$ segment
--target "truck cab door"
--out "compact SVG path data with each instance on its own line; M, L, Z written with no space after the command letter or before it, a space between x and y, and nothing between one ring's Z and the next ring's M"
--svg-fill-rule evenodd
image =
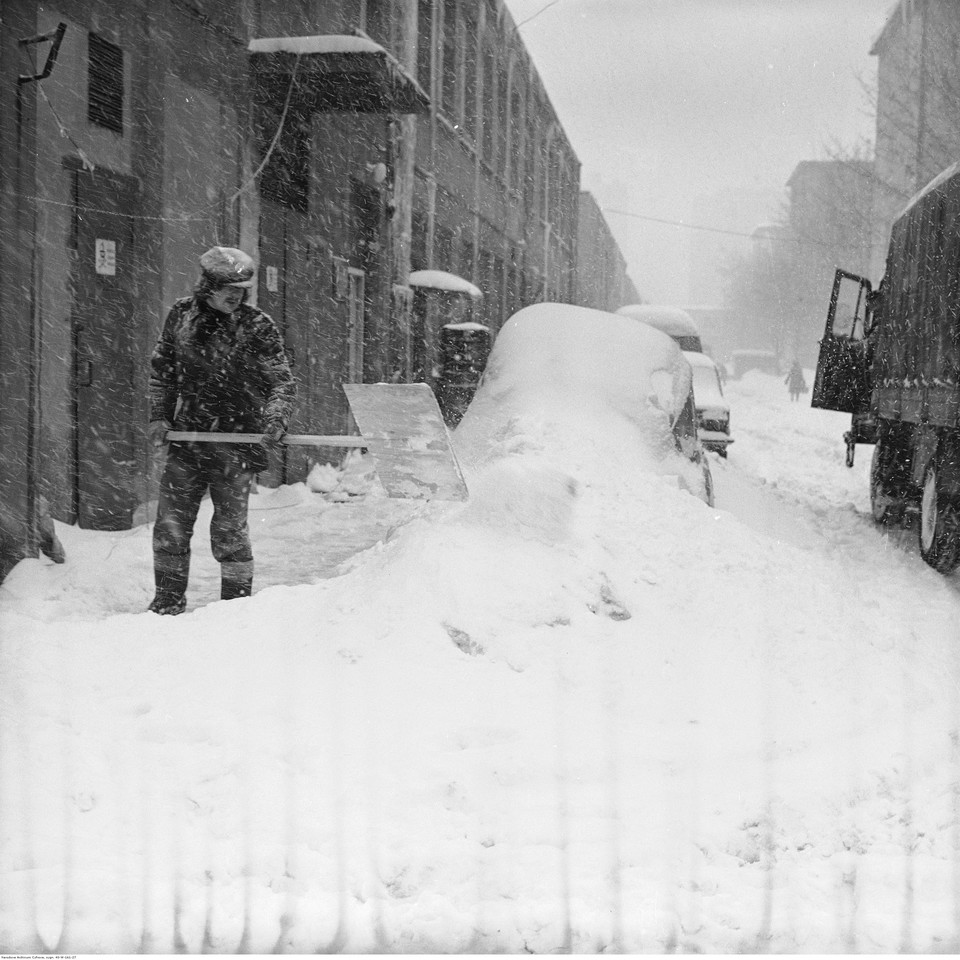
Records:
M811 403L812 407L843 412L855 413L865 409L869 402L868 356L865 329L868 317L868 298L871 292L870 280L840 270L836 270L824 336L821 341Z

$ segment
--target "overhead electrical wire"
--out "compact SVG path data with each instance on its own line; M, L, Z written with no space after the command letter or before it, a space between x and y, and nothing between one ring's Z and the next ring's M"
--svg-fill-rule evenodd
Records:
M836 248L839 244L815 239L803 239L799 237L787 235L779 236L772 234L759 234L755 231L751 233L707 226L688 222L650 216L620 209L604 207L602 212L694 230L704 231L750 239L788 243L799 245L810 245Z

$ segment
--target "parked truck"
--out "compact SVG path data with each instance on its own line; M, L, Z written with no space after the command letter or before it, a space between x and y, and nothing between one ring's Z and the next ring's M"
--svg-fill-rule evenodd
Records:
M960 562L960 166L960 162L946 169L913 198L892 226L884 275L876 291L867 279L839 269L836 273L812 396L812 407L852 413L851 429L845 435L848 466L853 466L856 444L874 444L870 478L870 502L874 520L880 524L898 524L906 513L918 513L919 550L925 562L942 573L952 572Z

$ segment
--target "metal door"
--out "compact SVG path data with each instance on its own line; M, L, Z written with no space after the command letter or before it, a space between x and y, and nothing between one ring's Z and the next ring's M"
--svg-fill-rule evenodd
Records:
M74 223L77 257L74 270L73 351L72 389L74 432L72 464L74 512L80 527L104 530L130 529L137 502L137 438L143 434L141 392L136 385L146 378L146 371L134 370L134 232L130 215L137 201L136 187L130 179L101 170L92 173L80 169L74 173L76 206Z
M867 279L837 269L833 287L824 336L821 342L811 404L817 408L854 413L864 409L869 401L868 362L864 328L871 285Z

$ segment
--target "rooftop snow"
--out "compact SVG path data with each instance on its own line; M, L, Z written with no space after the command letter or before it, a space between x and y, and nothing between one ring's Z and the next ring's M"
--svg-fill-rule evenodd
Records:
M641 304L625 305L617 310L618 314L642 321L672 336L699 336L699 331L696 324L687 312L680 308L671 306Z

